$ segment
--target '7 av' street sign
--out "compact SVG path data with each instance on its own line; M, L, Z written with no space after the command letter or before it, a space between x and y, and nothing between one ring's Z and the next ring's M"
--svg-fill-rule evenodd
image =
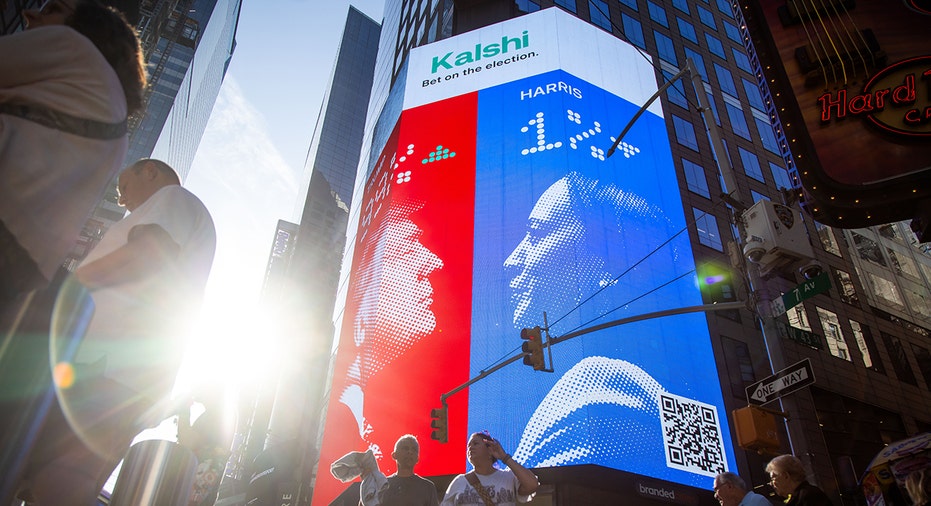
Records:
M810 280L805 281L783 295L778 299L772 301L773 312L773 316L778 316L785 313L789 309L797 305L803 301L816 295L830 290L830 281L827 272L824 272Z
M807 358L782 370L771 376L753 384L746 388L747 399L749 404L762 405L790 393L798 390L815 382L810 360Z

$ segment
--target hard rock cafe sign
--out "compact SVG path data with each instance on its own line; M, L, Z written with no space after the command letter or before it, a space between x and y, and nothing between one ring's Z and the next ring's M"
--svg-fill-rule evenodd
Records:
M846 88L826 93L817 98L821 111L821 120L823 124L853 116L863 117L878 127L892 134L913 137L931 137L931 55L925 55L899 61L874 74L866 83L860 93L850 94Z

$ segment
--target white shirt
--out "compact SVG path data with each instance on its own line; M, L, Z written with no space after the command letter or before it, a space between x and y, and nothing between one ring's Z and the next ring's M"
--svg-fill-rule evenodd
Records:
M137 225L156 224L166 231L180 248L177 260L157 275L141 280L100 289L91 293L96 307L94 316L76 357L76 363L94 363L101 359L106 359L106 376L154 398L169 394L185 346L179 329L199 306L215 252L216 236L213 222L208 212L199 199L181 186L171 185L160 189L134 211L111 227L96 248L88 255L83 264L91 263L126 244L131 230Z
M519 483L518 478L508 470L497 470L489 475L483 475L476 473L480 483L494 500L494 504L498 506L513 506L519 503L527 503L532 496L518 496ZM440 506L455 506L459 505L484 506L485 504L481 497L468 481L464 475L458 475L450 484Z

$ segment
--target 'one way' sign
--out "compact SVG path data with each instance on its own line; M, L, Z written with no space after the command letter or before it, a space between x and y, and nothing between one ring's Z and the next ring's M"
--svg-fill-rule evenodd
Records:
M771 376L755 383L746 388L747 399L749 404L762 405L790 393L798 390L815 382L810 360L807 358L782 370Z

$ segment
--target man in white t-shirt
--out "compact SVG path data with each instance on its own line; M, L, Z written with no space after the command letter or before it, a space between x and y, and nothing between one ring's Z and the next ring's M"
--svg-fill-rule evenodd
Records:
M52 413L27 470L31 497L36 504L90 504L137 433L170 414L158 408L170 395L184 347L182 328L199 305L214 256L216 237L213 221L201 201L181 186L177 173L164 162L144 158L124 170L119 177L119 202L131 213L112 226L74 274L90 291L96 311L74 360L73 373L56 376L61 413Z

